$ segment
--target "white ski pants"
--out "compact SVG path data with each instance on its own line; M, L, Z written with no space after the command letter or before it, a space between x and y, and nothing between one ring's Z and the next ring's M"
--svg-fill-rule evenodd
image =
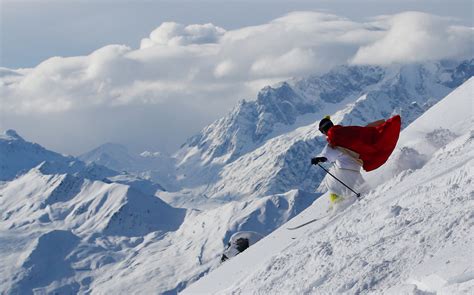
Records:
M361 171L349 170L351 169L338 168L333 166L329 171L340 180L350 187L355 191L359 193L367 191L367 186L360 172ZM356 195L333 177L331 175L327 174L324 180L324 182L330 194L333 193L346 198L352 196Z

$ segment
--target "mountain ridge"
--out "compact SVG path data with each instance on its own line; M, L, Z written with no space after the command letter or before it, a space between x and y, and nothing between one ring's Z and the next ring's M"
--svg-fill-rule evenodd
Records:
M335 292L364 294L373 293L396 294L470 294L474 289L473 267L466 254L474 241L471 206L473 202L472 171L474 136L472 129L472 113L467 107L471 102L474 89L474 78L470 78L402 131L397 147L398 157L391 157L380 172L390 174L388 178L378 182L362 199L328 217L324 213L329 205L328 194L323 195L304 211L242 253L228 261L184 290L181 294L242 294L331 293ZM454 137L443 142L433 141L431 134L438 132L440 126L451 131ZM403 153L405 148L410 148L427 157L425 162L420 165L412 160L418 157L416 153ZM286 229L317 217L317 221L292 232ZM371 172L363 175L370 180L377 173ZM407 165L403 167L396 166L401 158ZM443 115L447 126L437 120Z
M313 123L327 114L334 114L334 122L350 125L366 124L381 118L388 118L395 111L402 116L404 127L432 105L451 91L446 85L457 86L474 74L474 59L458 63L437 62L409 65L396 65L385 68L377 66L343 66L321 76L293 80L277 84L276 88L266 87L258 95L256 101L242 102L227 115L204 128L202 132L188 140L175 155L178 160L178 174L182 171L194 171L181 182L183 187L197 186L212 181L212 175L217 171L283 133L277 132L279 128L290 131L302 126L295 125L289 130L281 127L292 125L305 115L312 117ZM282 115L282 108L289 109L289 115ZM361 85L355 86L358 79L362 80ZM325 91L320 90L321 85L325 87Z

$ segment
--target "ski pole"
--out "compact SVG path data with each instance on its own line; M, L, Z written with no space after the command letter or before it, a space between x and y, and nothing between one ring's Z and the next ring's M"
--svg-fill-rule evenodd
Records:
M334 178L339 182L342 184L351 191L356 194L357 199L361 198L360 197L360 193L355 192L353 189L348 186L343 182L340 180L326 169L318 163L317 165L330 175Z

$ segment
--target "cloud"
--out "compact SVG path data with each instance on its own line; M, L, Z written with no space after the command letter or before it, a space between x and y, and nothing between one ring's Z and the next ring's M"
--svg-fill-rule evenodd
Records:
M174 46L195 44L216 43L225 32L225 30L210 23L201 25L199 24L195 24L186 26L173 22L164 22L150 34L150 37L142 40L140 48L143 49L158 45L167 46Z
M76 122L106 113L107 120L118 121L133 115L126 113L127 107L130 111L144 108L154 110L153 114L147 112L143 120L154 125L140 130L136 122L133 129L127 130L126 124L96 124L93 138L109 135L108 141L118 138L125 142L131 131L145 133L140 138L151 136L158 138L156 148L164 147L159 141L183 142L188 135L223 114L240 99L253 99L257 91L268 83L309 74L322 73L340 64L382 64L410 62L446 58L458 58L472 54L473 28L456 25L452 20L423 13L411 12L377 17L364 22L352 20L332 14L316 12L294 12L264 24L227 31L213 24L199 24L187 25L171 22L163 23L142 41L138 48L122 45L111 45L98 49L87 56L65 57L54 57L46 60L34 68L21 70L0 69L0 97L3 111L9 114L2 122L2 128L15 128L19 124L26 131L41 128L37 122L54 116L64 118L73 113ZM70 146L69 150L77 150L81 143L74 139L74 130L61 130L60 134L72 133L67 141ZM169 134L165 125L185 128ZM176 121L167 125L155 118L165 118ZM187 124L178 124L184 117L189 119ZM176 115L169 117L170 110L177 110ZM59 124L55 128L64 129L67 124ZM41 130L44 134L56 131ZM137 120L142 117L134 115Z
M278 56L274 56L264 57L258 60L252 65L251 70L252 72L263 76L265 75L270 76L275 75L296 74L296 75L303 71L307 71L312 69L317 59L317 57L313 50L309 48L295 48L290 50L290 51Z
M445 58L453 58L466 57L472 55L473 51L473 28L451 25L449 19L418 12L407 12L392 16L380 17L376 24L384 28L381 38L360 48L352 60L354 64L388 64L396 62L406 63L427 60L435 60Z
M214 70L214 76L217 78L222 78L235 74L237 68L237 64L231 60L224 60L217 65Z

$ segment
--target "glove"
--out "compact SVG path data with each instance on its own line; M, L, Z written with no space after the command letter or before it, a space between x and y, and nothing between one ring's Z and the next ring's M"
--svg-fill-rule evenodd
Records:
M327 160L327 158L325 157L315 157L311 159L311 164L313 165L317 165L319 163L326 162Z

